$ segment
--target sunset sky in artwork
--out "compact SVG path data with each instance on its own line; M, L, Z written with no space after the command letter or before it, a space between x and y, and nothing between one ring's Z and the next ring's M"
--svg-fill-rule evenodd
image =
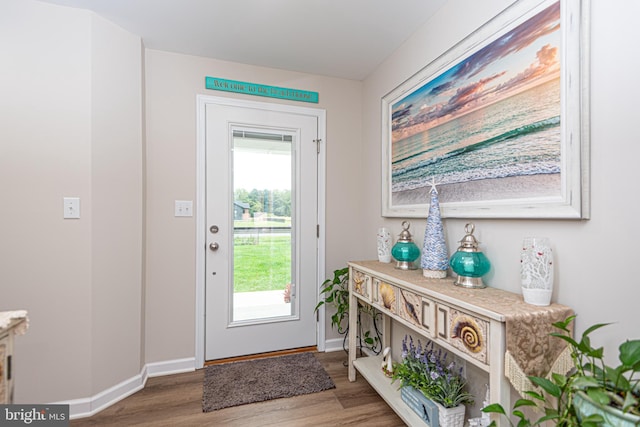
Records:
M547 81L560 77L560 47L561 43L560 22L560 3L556 2L468 57L454 65L393 105L392 110L392 141L397 141L426 130Z

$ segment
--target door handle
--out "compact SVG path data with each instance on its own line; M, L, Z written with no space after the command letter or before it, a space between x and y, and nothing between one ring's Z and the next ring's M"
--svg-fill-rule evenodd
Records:
M209 249L212 251L217 251L219 248L219 244L217 242L213 242L209 244Z

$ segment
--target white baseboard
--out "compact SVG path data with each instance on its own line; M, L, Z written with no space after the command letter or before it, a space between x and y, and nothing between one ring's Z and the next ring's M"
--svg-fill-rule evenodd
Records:
M195 370L195 358L187 358L169 361L149 363L144 366L139 374L93 396L92 397L59 402L54 402L57 404L68 404L70 411L70 419L89 417L140 390L144 387L148 378L153 377L193 371Z
M147 373L149 378L154 377L174 374L195 371L195 358L185 358L183 359L178 359L170 361L148 363L146 366Z
M325 343L325 347L324 351L326 352L343 351L343 338L333 338L335 339L326 340Z
M335 339L327 340L325 343L325 352L344 351L343 344L343 338L337 338ZM363 347L362 352L368 356L376 356L376 354L371 350L369 348Z

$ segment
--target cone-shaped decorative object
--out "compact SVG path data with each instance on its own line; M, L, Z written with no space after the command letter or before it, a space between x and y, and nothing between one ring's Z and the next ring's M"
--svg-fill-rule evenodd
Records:
M424 238L422 255L421 260L421 266L423 270L423 276L430 278L446 278L449 260L445 241L438 196L435 182L432 180L432 187L430 192L431 198Z

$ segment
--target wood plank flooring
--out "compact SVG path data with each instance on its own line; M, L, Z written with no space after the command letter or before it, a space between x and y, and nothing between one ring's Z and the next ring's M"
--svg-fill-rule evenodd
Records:
M126 398L92 417L72 420L69 425L73 427L90 426L197 426L251 427L276 426L280 427L351 426L384 427L405 426L403 422L359 374L356 382L349 382L346 365L347 355L340 351L327 353L315 353L318 359L336 384L335 389L312 394L228 408L207 413L202 413L202 393L204 368L193 372L160 377L150 378L144 389Z

